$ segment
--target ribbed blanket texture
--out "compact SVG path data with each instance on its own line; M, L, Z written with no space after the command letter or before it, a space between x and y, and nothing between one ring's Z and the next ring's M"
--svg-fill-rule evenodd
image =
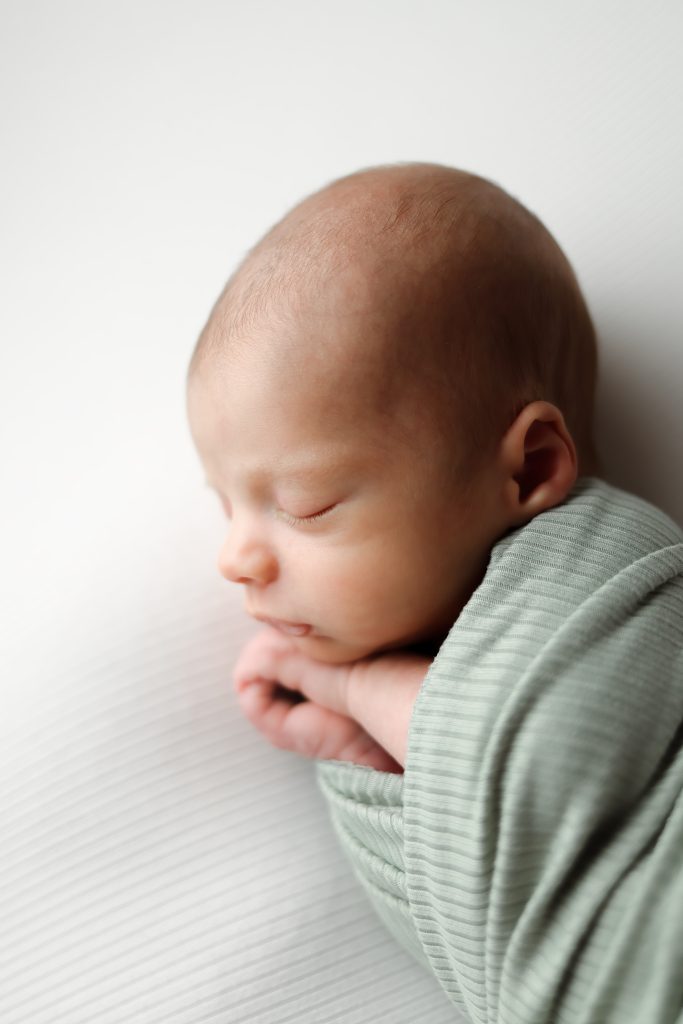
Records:
M335 761L318 763L318 778L339 837L377 911L396 937L434 974L455 1006L475 1024L670 1024L683 1017L683 530L654 506L595 477L580 478L566 501L505 536L493 548L485 577L457 619L429 669L413 711L404 776Z

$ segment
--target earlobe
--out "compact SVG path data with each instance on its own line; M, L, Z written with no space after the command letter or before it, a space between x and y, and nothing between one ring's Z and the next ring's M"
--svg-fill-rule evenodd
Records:
M516 525L522 525L540 513L562 502L570 491L577 477L578 460L574 443L560 411L556 406L544 401L536 401L526 406L506 433L501 446L501 453L506 475L506 499L512 522Z

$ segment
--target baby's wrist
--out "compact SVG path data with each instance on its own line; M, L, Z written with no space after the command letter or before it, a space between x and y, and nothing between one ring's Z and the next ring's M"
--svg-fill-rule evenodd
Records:
M367 702L368 687L372 683L370 676L376 663L377 658L367 657L349 664L345 682L344 695L346 707L346 714L361 724L365 724L363 720L367 717ZM374 673L378 671L375 666Z
M405 762L409 724L415 699L431 663L429 658L413 654L395 653L363 659L350 666L346 690L347 714L358 723L403 766Z

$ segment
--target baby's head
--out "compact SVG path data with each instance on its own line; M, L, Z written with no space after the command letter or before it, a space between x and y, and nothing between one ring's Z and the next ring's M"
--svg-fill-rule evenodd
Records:
M188 409L192 433L209 480L232 523L218 562L223 576L244 585L248 613L309 627L289 630L300 649L324 662L344 662L397 647L440 644L484 574L492 546L502 535L563 500L578 476L599 470L591 436L596 357L594 330L572 270L556 243L536 218L497 186L473 175L436 165L404 164L369 169L342 178L304 200L271 229L244 258L220 296L197 343L188 374Z

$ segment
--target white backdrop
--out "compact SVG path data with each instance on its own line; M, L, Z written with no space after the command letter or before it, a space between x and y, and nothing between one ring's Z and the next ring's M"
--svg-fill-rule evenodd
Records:
M59 926L48 914L50 892L86 893L67 878L73 854L61 809L60 872L39 903L29 897L54 860L52 852L32 868L21 858L47 849L40 826L45 808L66 808L75 783L98 764L115 794L122 777L98 759L95 742L74 755L76 739L96 726L114 741L116 771L124 771L127 726L116 722L116 694L125 692L132 717L141 692L164 704L163 678L170 672L179 727L200 687L215 720L230 719L224 741L236 734L267 774L285 765L311 801L317 829L327 828L313 786L289 756L261 749L258 739L234 721L226 686L231 659L248 626L213 568L222 526L192 451L184 415L184 372L196 335L231 268L258 236L294 202L327 181L363 166L397 160L432 160L466 168L496 180L542 216L572 259L599 330L602 360L598 408L599 441L609 480L643 495L683 522L683 414L683 290L679 281L683 232L683 8L677 0L516 0L343 0L250 0L117 0L4 0L0 3L2 298L0 309L0 410L2 437L2 757L17 794L6 835L25 831L27 845L8 850L24 868L25 890L7 882L18 931L5 934L9 951L28 950L39 933L47 943L39 974L61 946ZM219 956L204 983L211 1016L188 1010L176 1020L285 1020L274 994L256 1017L253 972L227 1010L221 994L226 969ZM67 1002L45 1020L90 1020L110 975L95 971L79 1004L72 966L53 969ZM171 1010L143 1010L143 990L130 982L128 1021L172 1020ZM5 1020L42 1021L28 982ZM181 784L188 776L170 747L161 761ZM327 1010L330 1020L362 1021L361 1009ZM52 789L67 756L74 758L70 783ZM153 714L139 747L164 734ZM425 1020L425 1015L403 1016L386 1004L387 1021ZM187 751L203 750L201 736L183 736ZM292 1019L327 1020L320 1008ZM84 923L78 935L88 944L93 934Z

